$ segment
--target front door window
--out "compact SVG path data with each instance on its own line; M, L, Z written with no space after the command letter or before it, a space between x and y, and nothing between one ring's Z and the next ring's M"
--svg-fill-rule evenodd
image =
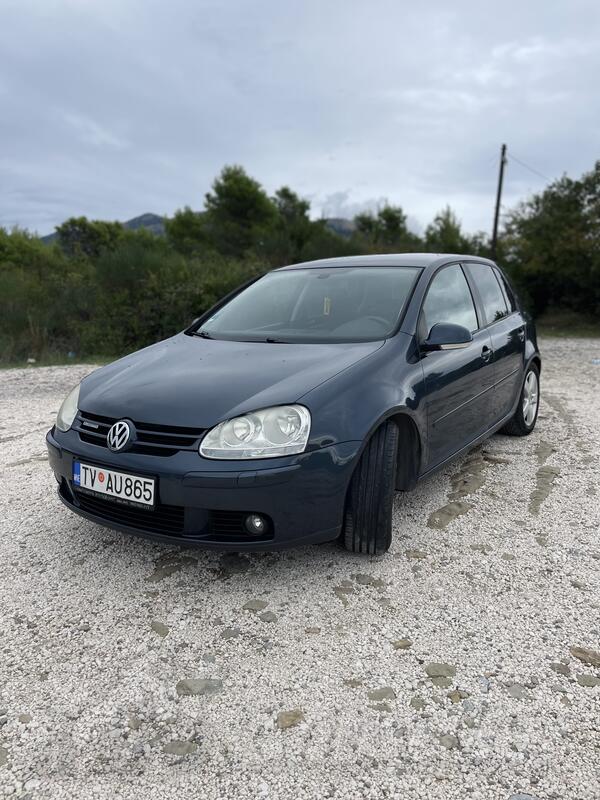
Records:
M426 337L428 336L431 329L436 323L451 323L460 325L472 332L476 331L478 327L476 311L467 281L460 265L456 264L444 268L436 274L431 283L423 306L421 323Z

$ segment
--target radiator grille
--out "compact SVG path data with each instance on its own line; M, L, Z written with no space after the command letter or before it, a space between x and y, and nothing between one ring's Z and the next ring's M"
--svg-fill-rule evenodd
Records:
M182 450L196 451L205 429L174 426L165 426L133 421L136 431L136 437L133 445L128 448L128 452L166 457L171 456ZM79 411L73 425L80 438L83 442L107 449L107 434L111 426L118 420L116 419Z

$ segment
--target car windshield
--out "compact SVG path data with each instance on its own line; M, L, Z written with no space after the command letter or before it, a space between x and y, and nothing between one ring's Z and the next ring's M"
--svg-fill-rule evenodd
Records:
M313 343L374 341L387 338L395 329L421 269L416 267L338 267L334 268L302 268L271 272L248 287L209 317L196 333L209 338L245 341Z

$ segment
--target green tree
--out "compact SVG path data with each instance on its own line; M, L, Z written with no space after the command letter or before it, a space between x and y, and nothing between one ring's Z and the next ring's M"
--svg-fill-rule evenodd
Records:
M540 315L548 306L562 307L594 315L600 314L600 160L593 169L577 180L564 176L550 184L544 191L531 197L510 214L501 240L502 252L508 268L528 298L533 312Z
M196 212L188 206L178 210L171 219L165 219L165 231L167 239L173 247L181 253L188 255L196 254L205 250L211 246L206 227L205 215L201 212Z
M400 206L387 205L378 210L376 215L369 211L361 213L354 218L355 233L354 240L361 245L363 250L383 252L404 252L421 249L422 245L420 238L408 230L406 215Z
M116 244L122 237L124 233L124 227L118 222L91 221L84 217L72 217L56 228L59 243L66 255L72 258L82 256L93 258L98 256L105 250L114 248Z
M406 215L400 207L386 206L379 211L378 217L380 222L381 232L381 239L384 244L389 246L405 240L409 234L407 226Z
M310 220L308 202L284 185L272 198L239 167L226 167L216 180L204 211L195 212L186 207L167 222L167 237L157 237L143 230L127 231L119 224L73 218L58 228L58 242L48 245L24 230L0 230L0 361L11 362L31 356L38 358L75 352L78 357L120 355L176 333L230 290L272 266L306 260L372 252L397 252L423 250L488 254L489 240L482 234L467 236L449 207L439 214L427 229L424 242L408 230L403 209L386 206L375 213L357 215L354 235L344 238L330 229L325 220ZM578 179L562 177L512 211L499 242L499 262L506 265L535 314L551 305L593 315L600 315L600 163Z
M277 218L277 207L257 181L247 175L242 166L226 166L213 184L212 191L205 195L205 211L206 228L209 240L218 252L226 256L241 257L248 252L261 253L264 249L264 243Z
M48 246L27 232L16 229L10 232L0 228L0 360L8 361L29 357L38 358L49 350L66 352L77 348L79 323L89 318L92 303L90 292L93 282L93 269L87 261L81 263L69 260L57 245Z
M275 193L274 202L280 217L286 224L290 228L299 223L305 224L310 221L309 216L310 205L309 202L301 198L287 186L283 186Z
M376 244L379 237L379 219L370 210L359 214L354 217L354 223L355 231L357 235L371 244Z
M272 199L276 210L276 216L272 223L265 231L263 251L270 265L275 266L300 262L304 257L304 250L315 232L315 223L310 220L309 215L310 203L301 198L288 187L284 186L277 191Z
M472 242L470 238L463 234L460 222L451 208L448 206L436 215L432 223L425 230L425 246L428 251L444 253L470 253Z

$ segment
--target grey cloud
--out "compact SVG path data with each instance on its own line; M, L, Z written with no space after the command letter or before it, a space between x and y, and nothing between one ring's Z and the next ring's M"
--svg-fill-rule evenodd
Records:
M311 199L313 215L348 214L386 202L401 204L416 226L423 226L448 202L470 230L490 227L500 142L544 175L580 174L596 160L600 111L595 99L600 63L600 5L582 0L511 2L492 16L490 5L467 0L410 5L389 0L305 0L301 3L189 0L85 0L4 0L0 33L0 225L20 224L44 233L71 214L121 220L145 211L168 213L186 204L198 207L213 178L225 163L241 163L271 191L285 183ZM545 181L511 161L507 172L505 207L543 186Z

